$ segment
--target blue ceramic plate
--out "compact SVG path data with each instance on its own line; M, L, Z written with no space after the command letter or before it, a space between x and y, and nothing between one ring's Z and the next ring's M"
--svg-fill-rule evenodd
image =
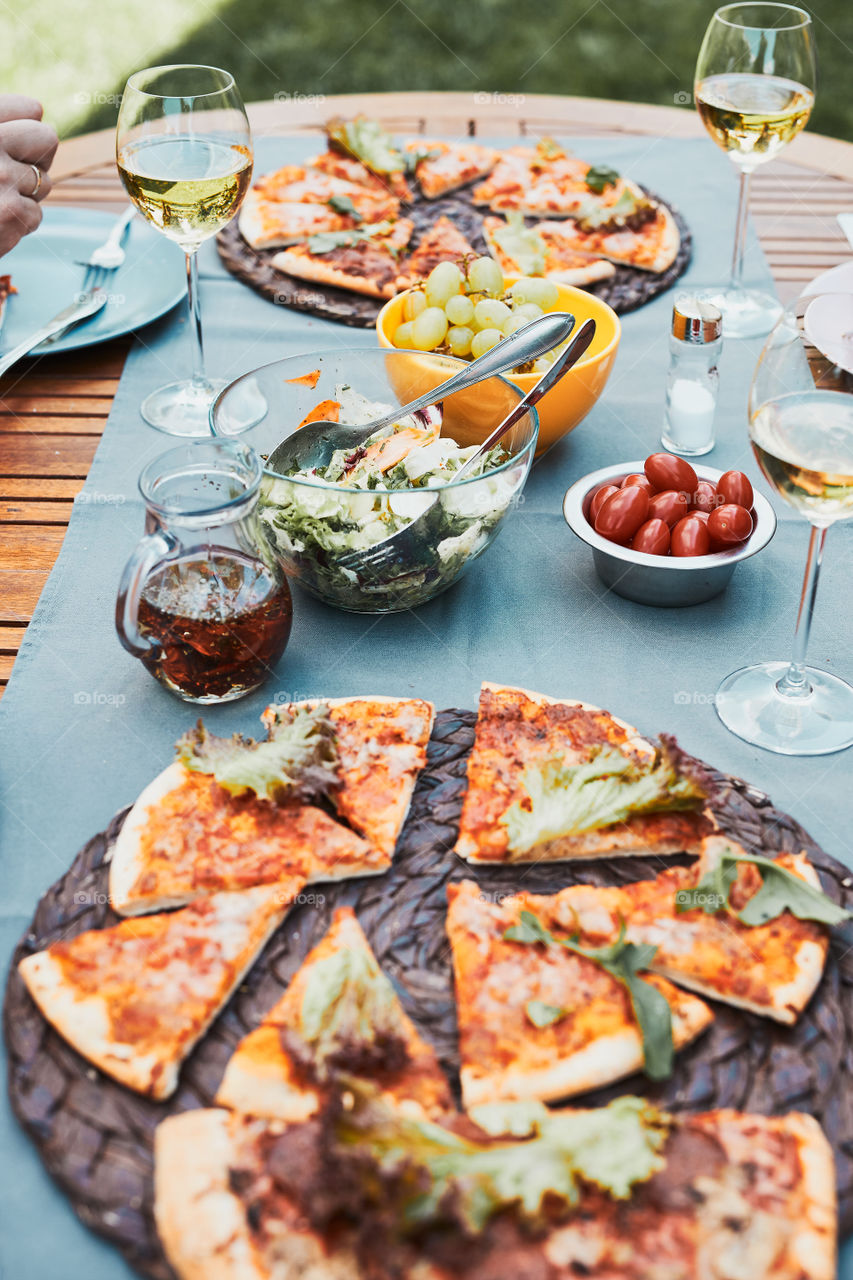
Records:
M79 265L106 239L118 215L92 210L46 206L39 231L25 237L8 255L0 259L0 272L10 274L18 293L9 298L0 337L0 354L11 349L72 301L80 290L86 268ZM125 264L108 275L104 287L110 300L98 315L76 327L44 350L60 352L96 344L135 330L166 313L186 295L186 279L183 252L138 217L134 219L124 240Z

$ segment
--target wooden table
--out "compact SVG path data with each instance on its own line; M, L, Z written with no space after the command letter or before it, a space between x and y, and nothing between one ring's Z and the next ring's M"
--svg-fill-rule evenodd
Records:
M33 610L62 542L75 495L82 488L110 407L131 341L123 338L96 348L24 362L0 381L0 694L7 680ZM492 95L472 93L403 93L331 97L321 101L259 103L248 107L255 136L312 136L332 114L352 115L362 111L381 120L393 132L454 137L570 135L707 137L695 112L682 109L567 97ZM797 139L779 160L754 175L751 212L782 298L792 298L813 275L850 257L850 249L836 224L835 213L853 209L853 145L808 133ZM62 142L53 167L54 187L49 203L119 211L125 200L114 166L114 132L110 129Z

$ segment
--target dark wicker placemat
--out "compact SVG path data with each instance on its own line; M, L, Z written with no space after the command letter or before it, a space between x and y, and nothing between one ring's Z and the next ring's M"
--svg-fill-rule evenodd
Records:
M384 302L339 288L302 281L276 270L271 264L276 249L255 250L243 239L235 219L217 235L217 246L222 262L231 273L272 302L355 327L372 328ZM687 268L692 254L691 234L681 214L664 200L652 196L671 211L682 240L676 259L666 272L656 274L618 265L613 276L589 287L589 291L604 299L619 315L634 310L669 289ZM487 248L482 232L483 211L474 206L469 189L432 201L417 197L413 205L404 207L404 214L415 222L414 243L442 215L449 216L478 253L486 254ZM536 218L527 218L528 225L536 225Z
M249 976L183 1068L179 1091L164 1104L146 1100L115 1083L80 1058L42 1019L12 964L3 1017L10 1062L9 1085L13 1109L83 1222L110 1240L141 1273L159 1280L172 1276L157 1239L152 1214L152 1136L157 1123L168 1113L211 1104L227 1060L239 1039L260 1021L329 924L334 908L345 903L354 906L378 957L395 982L407 1011L435 1046L455 1085L457 1065L454 1003L445 929L445 891L448 881L474 876L487 892L505 893L521 887L548 893L570 883L613 884L654 876L661 867L658 859L630 858L577 865L541 864L528 868L471 868L452 855L465 781L465 760L473 740L474 712L449 710L438 714L429 752L391 873L383 877L315 888L316 901L303 904L282 924ZM800 1108L819 1118L835 1151L842 1233L853 1227L853 954L842 937L835 937L821 987L795 1028L787 1029L753 1015L716 1005L713 1028L679 1056L672 1080L653 1087L640 1075L583 1098L585 1106L624 1092L643 1092L676 1112L725 1106L771 1114ZM116 921L107 904L107 859L124 813L80 852L68 873L45 894L14 960L55 940ZM853 882L847 869L826 855L790 817L773 808L768 798L737 779L718 775L723 791L717 815L730 834L751 850L806 849L832 898L853 906Z

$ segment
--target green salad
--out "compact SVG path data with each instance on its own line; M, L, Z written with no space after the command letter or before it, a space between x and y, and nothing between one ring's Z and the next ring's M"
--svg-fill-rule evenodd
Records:
M441 410L435 406L380 431L354 452L338 451L323 469L295 470L283 479L266 478L260 512L268 537L287 568L303 585L326 601L354 611L391 611L412 607L454 582L467 562L481 552L525 480L526 464L494 471L510 458L500 446L487 454L473 483L447 487L478 446L463 447L441 434ZM340 407L340 420L356 426L391 412L391 406L372 402L345 385L334 391ZM379 566L340 564L341 557L368 550L417 521L417 530L394 549L392 560Z

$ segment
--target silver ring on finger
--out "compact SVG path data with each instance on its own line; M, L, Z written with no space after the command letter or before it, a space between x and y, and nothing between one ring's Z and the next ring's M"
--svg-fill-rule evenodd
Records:
M35 199L39 192L43 181L43 174L39 167L35 164L29 164L35 176L36 184L33 190L29 194L28 198Z

